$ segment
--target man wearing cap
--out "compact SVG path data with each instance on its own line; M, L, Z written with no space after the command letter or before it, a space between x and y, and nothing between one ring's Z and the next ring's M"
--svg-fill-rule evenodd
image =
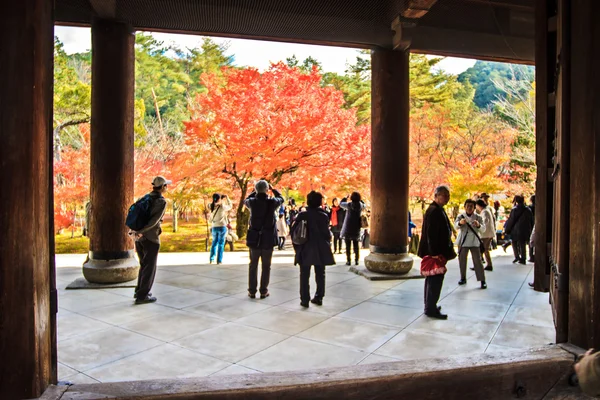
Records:
M257 273L259 260L262 260L262 270L259 290L261 300L269 296L268 288L273 247L277 245L276 212L284 202L284 200L280 193L264 180L259 180L255 185L255 189L244 202L244 205L250 209L250 224L247 236L246 243L249 248L250 257L249 272L249 281L248 296L255 299L257 290ZM270 188L274 196L270 197L267 193Z
M134 294L136 304L141 304L156 302L156 297L152 297L150 291L154 281L157 264L157 258L160 246L161 223L166 209L166 201L162 194L167 190L167 185L173 182L165 179L163 176L157 176L152 180L153 191L147 194L152 198L152 204L150 220L141 230L129 232L135 237L135 246L140 262L140 268L137 283Z

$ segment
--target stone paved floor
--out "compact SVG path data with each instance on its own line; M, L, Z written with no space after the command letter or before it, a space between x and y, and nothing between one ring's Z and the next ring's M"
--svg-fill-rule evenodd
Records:
M343 366L390 361L506 351L549 344L555 339L548 294L537 293L528 287L534 265L511 265L512 258L499 251L494 255L495 270L487 275L489 289L481 291L472 271L467 286L457 286L459 275L457 261L450 263L443 289L441 305L450 318L446 321L432 320L423 315L423 280L373 282L349 272L342 255L336 255L338 264L327 268L327 288L323 306L299 307L298 269L292 265L292 251L276 251L274 255L269 298L252 300L246 296L248 257L246 253L226 253L223 266L207 265L207 253L160 254L158 271L152 292L158 299L158 303L135 306L132 299L133 289L65 290L66 285L80 276L84 257L79 255L57 255L57 284L59 289L58 340L59 380L83 383L250 373Z

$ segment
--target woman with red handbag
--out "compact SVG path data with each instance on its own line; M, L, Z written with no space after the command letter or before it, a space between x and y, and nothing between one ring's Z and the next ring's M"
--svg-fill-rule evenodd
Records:
M425 305L425 315L433 318L442 319L447 319L448 315L440 313L441 307L437 307L443 284L447 261L456 258L456 253L451 239L452 231L449 219L443 208L449 201L450 197L450 193L448 187L444 186L439 186L435 189L434 196L434 201L431 203L424 216L422 231L422 238L419 245L418 256L423 258L421 266L421 274L425 276L425 285L424 289Z

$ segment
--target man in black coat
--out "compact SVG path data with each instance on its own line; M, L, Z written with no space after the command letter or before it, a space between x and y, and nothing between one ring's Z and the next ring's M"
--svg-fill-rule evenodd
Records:
M307 197L308 206L307 211L299 213L297 218L292 228L292 238L295 238L295 232L304 220L306 221L308 241L301 245L294 245L295 253L295 264L300 264L300 286L301 306L305 307L309 307L309 301L320 306L325 293L325 265L335 265L335 261L331 249L331 233L329 229L329 217L326 211L320 207L323 196L319 192L311 191ZM310 289L309 282L311 265L314 265L316 281L317 286L314 298L310 301Z
M513 263L527 264L526 250L531 234L533 227L533 213L529 208L525 206L525 201L523 196L518 195L513 199L516 205L511 211L510 215L505 225L505 233L511 235L513 250L515 257Z
M260 286L260 298L263 299L269 296L268 288L273 248L277 243L276 216L277 211L284 201L280 193L264 180L260 180L255 184L255 189L244 202L245 206L250 209L250 224L247 236L246 243L249 248L250 257L249 272L249 281L248 296L255 299L257 290L257 273L259 260L262 260L262 268ZM270 197L267 193L270 188L274 196Z
M448 202L450 198L450 193L448 187L444 186L440 186L435 189L434 196L434 200L426 211L423 222L422 235L418 250L418 256L422 258L426 256L430 256L444 261L454 259L456 256L451 238L452 232L450 223L448 217L443 208ZM436 305L440 297L444 278L444 274L439 275L429 276L425 278L424 296L425 298L425 314L430 317L440 319L447 319L447 315L440 312L441 308Z

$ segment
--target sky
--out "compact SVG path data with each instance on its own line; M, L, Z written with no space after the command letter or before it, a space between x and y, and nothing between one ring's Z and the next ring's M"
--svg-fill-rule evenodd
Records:
M354 63L359 50L348 48L263 41L239 39L220 38L216 37L212 39L218 43L227 43L229 48L227 53L234 56L234 64L241 67L246 66L255 67L260 70L267 69L271 62L284 61L289 57L295 55L297 59L301 61L310 56L318 60L321 64L324 72L335 72L343 75L347 64ZM65 50L68 54L87 51L91 46L91 33L89 28L55 26L55 34L64 45ZM156 39L169 43L173 42L181 48L196 47L201 41L201 36L177 34L157 33L151 33ZM447 57L438 64L439 68L451 74L459 74L474 64L476 60Z

